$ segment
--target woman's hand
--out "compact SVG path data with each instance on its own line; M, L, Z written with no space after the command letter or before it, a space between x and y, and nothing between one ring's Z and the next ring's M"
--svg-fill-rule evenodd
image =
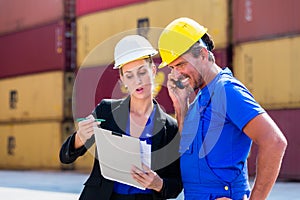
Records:
M84 145L88 139L90 139L94 133L94 131L93 127L99 125L100 123L101 122L96 122L94 117L91 115L90 115L84 120L79 122L78 124L78 128L77 132L75 136L75 146L74 144L75 149L76 149Z
M161 179L158 174L150 169L150 168L143 164L143 166L142 164L143 170L140 169L135 166L132 167L132 169L131 173L133 178L140 184L145 188L154 190L158 192L161 191L161 190L163 186L163 179Z

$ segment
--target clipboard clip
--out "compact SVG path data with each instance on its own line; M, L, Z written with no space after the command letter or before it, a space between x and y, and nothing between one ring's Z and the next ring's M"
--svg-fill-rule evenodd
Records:
M111 134L117 136L122 137L122 134L114 131L110 132L113 133Z

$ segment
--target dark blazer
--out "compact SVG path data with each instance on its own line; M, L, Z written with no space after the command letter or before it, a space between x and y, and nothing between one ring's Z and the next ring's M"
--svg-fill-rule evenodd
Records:
M178 133L178 129L176 121L162 110L155 100L154 102L157 107L154 119L154 124L152 140L151 169L155 171L163 180L164 183L161 192L153 191L153 199L161 199L176 198L182 189L178 148L179 148L180 134ZM127 99L116 100L106 99L101 101L97 106L93 112L94 117L104 119L107 121L100 123L102 128L125 134L126 127L128 118L130 97L125 98ZM85 200L102 199L109 200L113 190L114 181L105 179L101 174L96 151L95 155L94 165L91 173L80 196L80 200ZM61 162L66 164L74 162L79 157L86 153L87 149L91 147L95 140L94 136L86 142L85 146L74 150L75 132L63 144L60 151L60 158Z

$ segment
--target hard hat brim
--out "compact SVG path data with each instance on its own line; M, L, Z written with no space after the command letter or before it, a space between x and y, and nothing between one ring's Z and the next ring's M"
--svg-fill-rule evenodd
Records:
M119 62L115 62L113 69L119 69L126 64L133 61L143 59L148 57L152 57L156 55L157 53L158 55L158 51L152 49L147 52L142 52L142 55L137 54L139 53L133 52L131 53L132 55L127 54L126 56L132 58L128 60L129 59L123 59L125 60L119 59Z
M160 69L168 65L168 63L166 62L161 62L158 67Z

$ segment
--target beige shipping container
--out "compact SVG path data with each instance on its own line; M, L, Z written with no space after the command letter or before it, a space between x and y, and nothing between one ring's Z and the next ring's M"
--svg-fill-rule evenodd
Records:
M257 101L266 109L300 108L300 84L299 80L300 68L300 58L299 54L300 48L300 36L295 37L277 38L277 39L246 43L241 44L234 47L234 63L233 67L235 76L245 84L252 93Z
M59 160L59 151L64 140L74 128L73 122L67 122L63 123L54 121L48 122L39 122L17 123L0 123L0 169L61 169L62 165ZM72 165L68 165L67 167L72 167Z
M74 73L68 73L61 71L55 71L53 72L41 73L22 76L12 78L0 79L0 118L0 122L16 122L23 121L46 120L62 120L72 117L72 93L74 78Z
M197 21L208 28L209 33L213 36L216 46L216 48L224 48L228 46L228 0L189 0L184 2L181 0L161 0L157 1L150 1L140 4L136 4L94 13L77 18L77 62L78 66L95 66L104 65L113 62L113 49L115 44L122 37L113 38L111 41L107 40L114 36L123 32L141 27L145 30L144 34L156 48L159 35L158 33L152 33L151 30L147 33L149 27L157 27L156 30L160 30L173 20L180 17L189 17ZM102 51L99 51L86 59L88 54L99 44ZM132 33L137 34L134 30Z

